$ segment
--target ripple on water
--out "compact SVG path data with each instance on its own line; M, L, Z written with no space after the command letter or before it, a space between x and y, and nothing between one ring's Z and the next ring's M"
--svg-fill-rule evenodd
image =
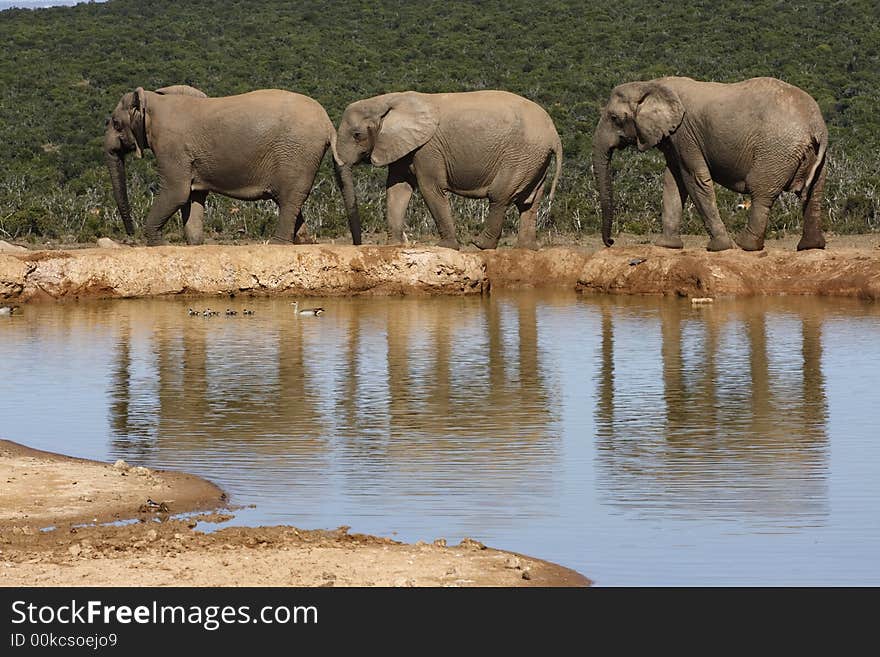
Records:
M241 506L235 522L248 524L289 523L309 528L348 525L354 530L414 541L475 536L487 544L540 556L574 568L604 584L880 584L880 448L873 419L880 400L876 364L880 358L880 313L874 304L849 300L789 299L720 300L701 308L677 299L580 297L567 293L531 291L472 298L321 299L327 312L319 318L295 318L286 299L229 300L223 307L254 307L254 316L190 318L185 309L198 301L170 299L28 306L16 321L0 323L0 357L9 376L0 379L0 434L35 447L90 458L190 471L215 481Z

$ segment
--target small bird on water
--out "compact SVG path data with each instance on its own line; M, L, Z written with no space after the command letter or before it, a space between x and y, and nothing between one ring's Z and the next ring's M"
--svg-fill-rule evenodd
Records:
M225 314L227 316L233 316L237 315L237 311L230 309L226 309Z
M255 311L249 309L245 309L242 311L243 315L254 315L254 313Z
M0 306L0 316L9 316L20 313L18 306Z
M294 306L294 313L298 315L307 316L318 316L325 312L324 307L307 308L299 309L299 303L300 302L296 301L291 304Z

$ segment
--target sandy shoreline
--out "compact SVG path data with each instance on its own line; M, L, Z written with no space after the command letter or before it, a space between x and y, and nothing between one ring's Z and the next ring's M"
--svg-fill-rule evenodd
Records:
M504 586L587 586L590 581L574 571L531 557L493 549L469 538L452 547L440 538L431 544L407 544L381 537L349 533L346 526L333 530L306 530L288 526L260 527L221 527L235 513L215 513L227 503L221 490L209 482L189 474L149 469L133 464L108 464L39 451L0 439L0 586ZM171 514L147 506L147 500L166 505ZM173 515L192 511L207 512L179 519ZM206 525L197 523L218 523L216 531L204 531ZM134 523L98 524L131 519Z

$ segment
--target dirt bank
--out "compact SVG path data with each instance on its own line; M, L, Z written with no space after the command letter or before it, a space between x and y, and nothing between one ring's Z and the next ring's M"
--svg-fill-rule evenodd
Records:
M225 504L225 494L212 483L185 473L152 470L142 467L131 467L126 463L106 464L36 450L5 440L0 440L0 482L3 490L0 499L0 527L14 525L38 528L64 523L105 522L136 517L141 506L149 499L168 501L169 510L178 513L215 508Z
M849 248L795 252L772 247L756 253L733 250L717 253L688 249L676 251L650 246L609 249L595 253L586 262L578 277L577 289L583 292L629 294L656 294L692 297L784 295L809 295L854 297L872 300L880 299L880 249L855 249Z
M278 295L319 296L412 294L479 294L498 287L549 285L600 293L702 296L804 294L849 296L873 299L880 297L880 235L829 237L826 251L795 252L796 238L768 242L765 251L750 254L736 249L716 254L705 251L705 238L689 235L682 251L651 247L652 236L622 236L614 247L606 249L594 238L573 239L566 245L553 244L535 252L507 248L484 252L469 250L459 252L430 246L348 246L325 244L295 246L233 245L60 249L0 254L0 301L17 302L46 299L134 297L183 294L202 295Z
M248 528L230 527L207 533L196 519L209 523L232 519L232 514L208 513L188 519L171 519L159 505L164 504L174 513L204 509L213 510L225 503L223 493L210 483L188 474L153 470L127 464L106 464L37 451L0 439L0 586L506 586L585 586L590 582L575 572L541 560L488 548L469 538L457 546L447 546L441 539L432 544L405 544L388 539L348 533L347 528L308 531L288 526ZM111 519L137 519L141 521L123 525L90 524Z

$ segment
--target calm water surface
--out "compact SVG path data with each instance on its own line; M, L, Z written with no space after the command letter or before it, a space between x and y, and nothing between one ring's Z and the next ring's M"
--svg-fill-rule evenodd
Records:
M219 483L237 504L256 506L237 512L236 523L252 525L288 523L307 528L351 526L352 531L392 536L407 541L474 537L488 544L537 556L575 568L602 585L880 585L880 305L855 301L810 299L724 300L697 309L680 300L577 297L574 293L523 292L476 298L309 299L328 310L321 318L295 318L288 299L149 300L32 305L0 322L0 435L34 447L84 457L190 471ZM219 318L189 317L187 306L221 309ZM221 314L228 306L240 312L235 318Z

